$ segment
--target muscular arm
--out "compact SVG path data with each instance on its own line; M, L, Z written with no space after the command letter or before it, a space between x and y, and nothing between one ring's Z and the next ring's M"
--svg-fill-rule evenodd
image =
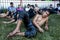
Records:
M48 26L48 19L47 17L46 24L44 25Z
M37 27L39 27L39 25L37 23L38 13L33 20L33 24Z
M45 24L45 29L48 30L48 17Z

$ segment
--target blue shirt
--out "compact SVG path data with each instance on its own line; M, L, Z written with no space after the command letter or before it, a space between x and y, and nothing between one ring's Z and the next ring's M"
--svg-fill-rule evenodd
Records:
M14 7L10 7L12 6L8 7L8 11L15 13L16 12L16 8Z

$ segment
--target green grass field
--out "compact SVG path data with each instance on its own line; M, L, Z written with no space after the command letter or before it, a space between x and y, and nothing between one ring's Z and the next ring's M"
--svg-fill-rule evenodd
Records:
M10 31L11 33L12 29L13 31L14 29L16 26L17 25L12 23L10 24L4 24L1 22L6 20L8 19L0 18L0 40L60 40L60 15L53 14L49 16L49 30L44 32L44 33L37 32L37 35L36 36L32 38L28 38L19 36L15 36L9 39L6 39L6 37ZM22 32L26 31L26 30L24 26L24 24L21 25L21 30ZM43 26L43 28L44 28L44 27Z

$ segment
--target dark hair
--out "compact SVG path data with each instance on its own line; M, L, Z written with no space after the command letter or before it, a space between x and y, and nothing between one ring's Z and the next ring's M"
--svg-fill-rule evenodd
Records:
M10 2L10 4L13 4L13 2Z
M52 4L49 5L52 6Z
M42 15L42 13L40 9L36 12L35 10L35 13L39 13L37 14Z
M34 9L34 5L30 5L33 7Z
M27 6L30 6L30 4L27 4Z
M35 7L38 7L37 3L36 5L35 3Z

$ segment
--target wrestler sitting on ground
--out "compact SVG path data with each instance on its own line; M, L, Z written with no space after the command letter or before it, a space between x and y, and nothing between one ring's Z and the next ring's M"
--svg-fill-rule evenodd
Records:
M49 13L46 9L46 11L42 11L42 14L39 14L36 9L36 13L37 13L34 19L33 20L34 25L37 27L40 32L44 32L44 31L41 27L45 22L45 29L48 30L48 19Z
M13 15L15 14L16 10L17 9L13 6L13 2L10 2L10 5L7 10L8 10L6 14L5 13L1 14L0 13L0 17L3 17L6 18L4 17L8 18L13 19Z
M16 9L16 11L14 15L12 16L14 17L11 21L7 22L5 21L2 23L11 23L15 22L16 25L17 23L17 19L20 11L25 9L21 8L23 7L19 5L18 6Z

